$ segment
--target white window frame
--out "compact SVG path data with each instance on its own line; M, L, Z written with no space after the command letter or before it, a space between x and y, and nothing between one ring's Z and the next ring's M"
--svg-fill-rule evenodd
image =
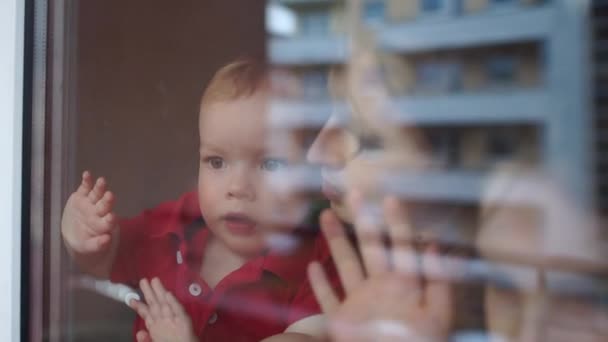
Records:
M0 158L5 164L0 170L0 205L0 225L2 229L2 239L0 239L0 286L3 290L0 299L0 341L21 341L20 328L21 305L20 301L21 273L21 202L22 180L23 97L24 41L25 6L23 0L5 0L0 2L0 44L2 44L3 52L0 57Z

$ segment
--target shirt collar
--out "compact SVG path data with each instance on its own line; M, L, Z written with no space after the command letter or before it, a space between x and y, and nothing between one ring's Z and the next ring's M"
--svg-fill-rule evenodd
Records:
M312 257L315 241L314 234L305 233L299 229L286 240L290 245L289 251L281 251L277 249L272 249L248 262L251 266L258 267L277 276L281 279L290 283L302 281L306 276L305 270ZM185 242L186 248L193 248L196 244L187 243L192 241L197 233L205 234L202 240L206 242L208 231L200 212L197 192L193 191L184 195L172 206L166 206L168 221L154 236L159 237L170 235L174 237L178 243ZM201 251L185 250L196 257L201 257ZM205 247L203 242L201 248Z
M309 263L312 259L314 248L314 238L306 234L301 234L295 233L290 236L293 237L293 245L288 251L270 250L267 253L260 257L262 269L270 272L282 279L291 283L303 281L306 277L306 269Z
M200 212L197 191L192 191L185 194L175 202L162 204L158 208L153 211L154 215L159 217L151 218L161 220L162 226L152 234L152 237L163 237L167 235L173 235L181 241L191 237L186 235L191 229L195 229L204 225Z

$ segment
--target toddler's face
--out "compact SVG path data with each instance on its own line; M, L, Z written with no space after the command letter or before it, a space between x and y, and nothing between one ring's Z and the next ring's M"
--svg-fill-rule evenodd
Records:
M289 230L293 227L295 212L302 208L294 197L277 195L268 184L271 178L283 171L286 166L295 160L291 154L273 151L272 155L266 143L270 131L267 118L267 107L268 93L258 92L250 96L226 101L212 103L202 110L199 122L200 138L200 155L198 193L201 211L210 229L226 246L236 253L246 256L254 255L263 251L273 240L288 244Z

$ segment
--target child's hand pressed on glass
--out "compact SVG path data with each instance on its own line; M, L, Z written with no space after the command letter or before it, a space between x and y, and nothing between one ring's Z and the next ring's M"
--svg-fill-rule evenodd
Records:
M140 301L132 300L130 305L144 321L148 331L139 331L136 336L138 342L196 342L198 340L194 333L191 319L172 293L166 290L158 278L153 278L150 282L146 279L140 280L140 288L145 298L145 303Z
M93 254L107 250L109 248L113 232L116 231L117 223L116 215L113 212L115 198L111 191L107 191L107 184L104 178L100 177L93 184L93 178L89 171L85 171L82 176L82 181L79 187L69 198L67 202L63 213L61 226L64 239L70 248L77 253L84 254Z

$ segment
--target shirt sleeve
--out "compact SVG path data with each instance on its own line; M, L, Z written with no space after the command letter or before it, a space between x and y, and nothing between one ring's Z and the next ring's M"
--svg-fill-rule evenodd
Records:
M311 285L307 275L306 275L303 282L299 287L291 304L289 310L287 317L287 326L288 326L306 317L322 313L320 306L315 296ZM343 297L343 291L339 277L328 247L324 238L320 233L317 239L314 253L311 261L316 261L320 262L331 285L335 292L341 297ZM302 271L307 274L306 270Z

